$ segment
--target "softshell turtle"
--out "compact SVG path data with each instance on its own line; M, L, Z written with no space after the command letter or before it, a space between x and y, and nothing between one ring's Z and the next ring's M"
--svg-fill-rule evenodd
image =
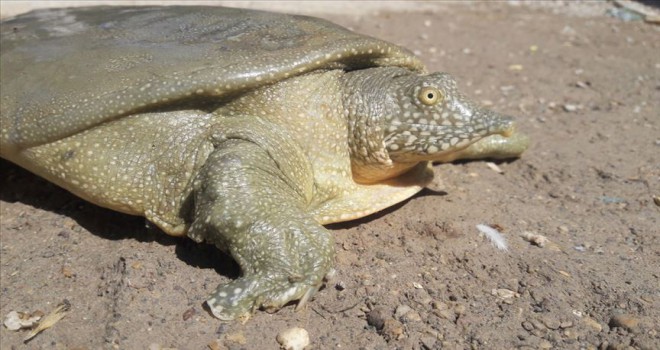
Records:
M296 299L303 306L333 271L333 236L321 225L363 217L411 197L431 181L430 162L482 157L506 158L519 156L527 146L527 138L514 130L512 119L476 106L459 92L453 79L446 73L427 74L422 63L407 50L316 18L219 7L101 7L34 11L1 23L1 156L96 204L129 214L142 215L169 234L209 242L231 255L241 267L242 277L218 287L206 302L218 319L245 317L258 307L271 312Z

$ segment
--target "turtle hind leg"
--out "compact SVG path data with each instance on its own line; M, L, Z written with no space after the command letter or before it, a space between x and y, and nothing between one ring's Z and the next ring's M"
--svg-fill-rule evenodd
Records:
M249 316L254 309L262 308L268 311L275 311L291 301L307 298L320 287L326 274L331 270L334 258L334 245L331 233L319 224L306 210L306 197L301 192L298 181L307 181L312 177L300 176L306 168L296 166L301 160L293 149L287 153L279 152L276 146L266 151L262 146L248 140L230 139L219 144L203 166L194 183L195 213L189 236L198 241L205 240L230 253L241 267L242 276L232 282L219 286L206 302L216 318L227 320Z

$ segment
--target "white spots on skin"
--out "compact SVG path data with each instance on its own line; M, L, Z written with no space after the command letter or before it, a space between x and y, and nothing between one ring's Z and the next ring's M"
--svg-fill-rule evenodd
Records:
M469 100L465 100L456 90L455 83L445 74L431 74L426 76L418 76L412 75L408 80L404 79L399 75L395 81L401 84L402 88L396 94L396 99L401 111L387 118L390 125L386 127L386 135L385 140L391 156L398 162L412 162L421 159L433 159L433 157L423 158L418 157L443 152L437 157L443 157L453 150L459 150L478 140L482 137L492 133L495 129L485 130L482 125L484 118L481 114L475 115L477 109ZM419 92L425 86L433 86L443 94L439 104L425 105L419 101ZM413 134L417 139L411 138ZM411 87L413 83L418 85Z
M181 174L188 174L186 178L163 177L168 180L164 182L150 175L146 168L149 157L160 158L162 153L181 161L180 165L172 164L175 169L186 169L188 164L195 161L195 157L182 157L176 154L189 154L186 144L179 141L173 142L172 137L188 138L193 136L197 126L189 121L201 122L205 117L191 115L181 118L175 114L181 112L166 112L157 116L148 114L128 117L99 126L53 143L28 149L24 152L25 156L51 173L50 179L80 196L95 203L131 214L147 215L149 219L167 231L170 223L176 227L178 218L176 212L182 200L161 199L157 197L167 196L171 197L180 192L186 184L191 172L187 171ZM159 213L160 217L149 217L149 213ZM155 169L150 171L157 176L161 173ZM198 132L204 132L205 127L199 127ZM153 123L157 121L159 125L154 128ZM155 205L157 210L147 208Z
M325 128L329 128L331 132L327 138L314 139L314 145L307 150L310 161L318 172L321 191L326 191L320 195L328 195L332 193L339 193L346 194L347 190L332 177L341 174L341 180L349 177L351 170L347 157L345 146L338 144L337 140L345 140L344 126L337 123L336 117L343 115L343 108L333 109L332 106L340 106L339 100L330 101L329 110L321 112L317 109L311 108L315 113L304 113L304 120L310 122L305 125L299 125L300 117L296 118L292 112L297 109L307 111L312 105L317 107L325 101L313 97L294 100L287 98L282 99L294 104L283 107L273 108L272 100L282 100L278 98L266 100L270 108L266 110L264 105L247 108L243 107L228 114L233 115L245 115L247 111L257 111L265 118L281 123L285 123L305 145L309 145L309 133L300 132L312 130L321 136L326 132ZM134 198L146 198L148 202L152 202L157 195L143 193L143 191L157 191L173 197L182 189L167 187L174 184L164 181L158 181L158 179L145 179L145 173L154 171L142 167L140 156L124 155L115 160L110 169L105 169L105 173L101 174L98 166L86 167L81 165L89 163L96 164L92 158L102 159L104 152L108 155L132 148L124 147L120 144L107 143L108 149L85 154L89 157L83 159L84 154L78 154L74 159L79 162L76 167L81 170L85 169L85 175L76 175L75 171L69 170L67 174L85 181L84 186L89 187L88 183L100 184L100 188L108 189L107 179L120 180L116 187L111 185L111 199L101 199L113 202L125 202L132 206L139 201ZM176 101L177 94L183 94L180 89L172 87L172 83L163 82L161 86L153 86L149 82L139 89L144 95L129 98L131 100L150 101L154 104ZM176 200L162 200L166 207L152 209L157 213L162 214L175 208L181 199L178 196ZM131 111L131 107L118 109L118 106L125 106L126 96L116 96L118 104L106 108L110 111L117 111L121 114ZM220 95L220 90L214 86L210 88L202 82L192 82L192 86L204 86L206 90L199 88L184 93L189 94L193 91L198 94L202 94L206 91L212 91ZM233 86L250 87L248 78L243 81L234 81L224 86L230 92ZM393 48L377 46L376 50L382 54L391 52ZM127 129L132 137L141 138L140 129L136 130ZM407 142L414 143L418 138L408 133ZM310 67L300 67L297 71L302 72L310 71ZM182 86L179 77L175 77L176 82L173 86ZM340 159L340 164L331 164L328 160ZM73 160L67 170L76 168ZM375 142L368 140L369 147L373 147ZM352 217L348 214L343 214L344 220ZM162 95L168 88L172 94ZM164 136L173 138L170 130L170 135L166 132ZM254 80L261 81L263 77L257 76ZM415 113L413 118L419 118L421 114ZM336 58L341 59L343 54L336 54ZM375 50L370 48L366 51L370 54ZM191 173L186 173L185 179L189 179ZM240 221L236 221L236 227L240 226ZM217 302L212 297L209 302ZM134 197L130 192L139 194ZM318 154L318 150L327 152ZM383 63L390 58L385 57ZM97 124L89 122L89 126ZM284 76L289 77L288 71ZM175 153L176 149L168 152ZM329 54L325 58L332 58ZM66 165L57 164L58 167ZM304 86L300 91L305 91ZM151 126L146 129L151 131ZM129 142L128 138L123 142ZM88 145L87 140L83 144ZM107 173L113 174L108 177ZM110 197L106 194L101 196Z
M456 147L463 147L468 145L472 140L467 138L465 139L463 139L456 144Z

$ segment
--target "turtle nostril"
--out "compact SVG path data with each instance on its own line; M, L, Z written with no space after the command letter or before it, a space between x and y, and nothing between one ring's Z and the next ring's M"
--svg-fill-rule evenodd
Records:
M509 127L502 132L501 135L505 137L509 137L512 136L515 130L513 123L511 123L510 127Z
M515 124L514 122L511 118L507 117L502 117L497 124L497 130L496 132L505 137L510 137L508 136L514 135L513 134L515 130Z

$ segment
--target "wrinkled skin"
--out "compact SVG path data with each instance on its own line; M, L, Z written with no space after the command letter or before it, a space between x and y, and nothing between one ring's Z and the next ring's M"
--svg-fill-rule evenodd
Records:
M62 10L36 12L2 24L2 156L94 203L126 213L145 216L170 235L186 235L196 241L212 243L238 261L243 276L216 289L207 301L211 313L222 320L248 317L257 307L274 312L292 300L304 305L333 272L334 251L332 234L321 225L363 217L410 197L431 181L430 163L464 159L517 157L527 148L527 138L515 131L512 119L478 107L459 92L453 79L445 73L425 74L422 64L400 47L355 34L321 20L242 10L178 7ZM93 56L82 49L95 50Z

